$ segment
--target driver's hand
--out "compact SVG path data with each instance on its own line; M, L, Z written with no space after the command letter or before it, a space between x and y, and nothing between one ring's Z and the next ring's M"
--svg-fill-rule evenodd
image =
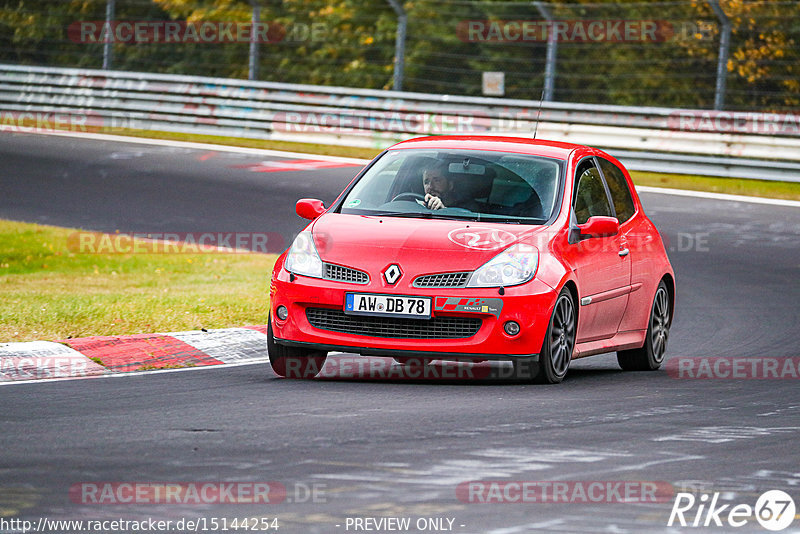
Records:
M441 209L445 207L443 203L439 197L430 194L426 194L425 197L426 206L432 210L436 210Z

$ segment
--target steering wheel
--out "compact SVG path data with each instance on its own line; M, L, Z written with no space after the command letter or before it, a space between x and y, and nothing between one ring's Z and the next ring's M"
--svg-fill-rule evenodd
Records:
M414 192L403 192L394 197L391 202L403 200L408 201L412 201L419 200L424 202L425 198L424 195L419 194Z

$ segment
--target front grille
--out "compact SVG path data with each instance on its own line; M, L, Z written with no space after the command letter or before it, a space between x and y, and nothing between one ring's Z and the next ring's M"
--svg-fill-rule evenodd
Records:
M306 313L307 319L312 326L319 329L358 335L386 338L445 339L469 338L477 333L481 326L482 319L472 317L435 317L427 320L402 318L359 316L346 314L340 310L317 308L307 308Z
M413 287L424 288L454 288L465 287L471 273L469 272L455 272L453 273L445 273L425 275L417 277L413 283Z
M367 273L351 268L333 264L325 263L324 266L324 278L328 280L360 284L367 284L369 281L369 277Z

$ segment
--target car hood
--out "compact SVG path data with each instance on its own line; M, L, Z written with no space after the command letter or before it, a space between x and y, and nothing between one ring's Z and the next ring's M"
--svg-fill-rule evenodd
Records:
M322 216L313 223L312 231L317 249L323 261L366 270L372 273L379 272L392 263L397 263L404 272L416 274L443 272L470 271L479 267L509 246L520 241L532 244L540 242L547 227L467 221L348 215L331 213Z

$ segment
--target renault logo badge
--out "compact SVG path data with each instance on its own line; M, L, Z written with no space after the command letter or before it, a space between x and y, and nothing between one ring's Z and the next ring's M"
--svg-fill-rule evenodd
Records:
M402 272L399 266L394 263L384 270L383 275L386 281L389 285L393 285L402 277Z

